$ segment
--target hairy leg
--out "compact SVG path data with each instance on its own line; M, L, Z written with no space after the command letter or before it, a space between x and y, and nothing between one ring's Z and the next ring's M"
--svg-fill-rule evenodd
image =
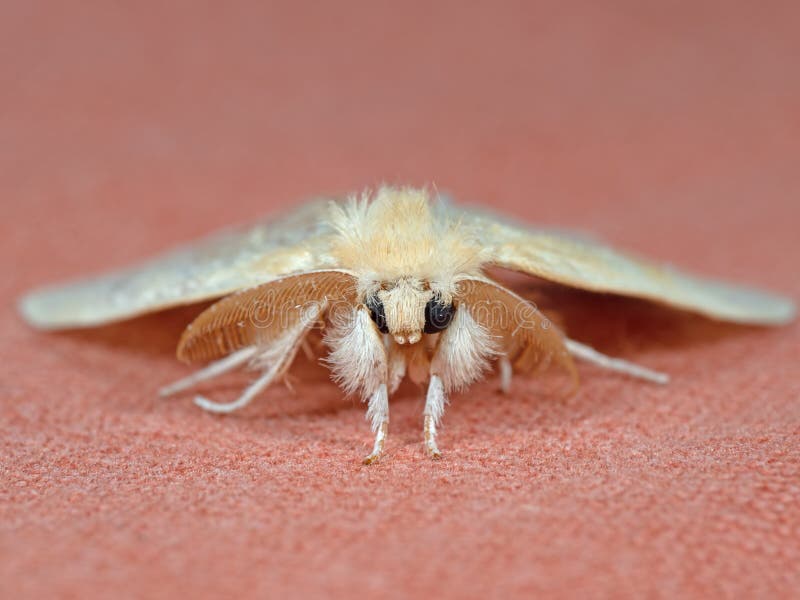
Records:
M441 453L436 443L436 438L437 432L436 428L443 414L446 401L446 396L443 384L441 378L437 375L432 375L430 381L427 392L424 413L424 439L425 449L428 455L433 459L437 459L441 458Z
M566 345L569 352L575 357L592 363L602 368L618 372L637 378L660 384L665 384L669 382L669 375L655 371L618 358L613 358L603 354L588 346L567 338Z
M258 350L256 346L250 346L237 351L223 358L212 363L206 367L184 378L162 388L159 391L159 396L166 397L194 386L201 382L217 377L234 369L251 359L256 354Z
M388 393L386 384L381 384L377 390L372 395L369 400L367 413L367 417L371 422L372 430L376 432L376 435L372 452L363 460L364 464L372 464L378 461L382 455L386 438L388 433L389 417L389 412Z
M232 412L246 406L259 393L268 386L277 378L285 374L293 361L307 333L307 325L301 322L298 326L286 333L283 337L267 347L258 349L250 358L250 367L254 369L262 369L262 375L248 387L238 399L228 403L218 403L201 396L196 396L194 402L198 406L206 411L223 414Z
M237 400L227 403L217 403L199 395L195 397L194 401L197 406L207 411L215 413L224 414L232 412L247 405L257 394L270 385L278 373L276 363L275 367L264 372L258 379L245 389L244 393Z

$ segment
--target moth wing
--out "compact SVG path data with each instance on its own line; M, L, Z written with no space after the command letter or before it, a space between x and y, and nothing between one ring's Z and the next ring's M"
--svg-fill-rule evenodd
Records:
M699 313L716 319L745 324L775 325L787 323L794 318L796 307L790 299L767 292L683 273L667 264L661 264L621 252L585 236L556 231L537 231L519 227L485 212L450 207L455 216L473 228L481 243L491 254L491 262L498 266L527 273L561 284L590 291L636 297Z
M175 306L189 304L219 297L240 289L255 286L292 272L313 270L328 266L323 250L325 234L321 227L325 220L330 200L320 199L304 205L280 218L243 228L222 231L132 267L68 284L35 290L22 298L19 305L21 313L30 324L42 329L58 329L96 326Z
M516 370L525 372L555 364L570 375L574 384L578 384L578 374L570 354L566 346L566 339L560 330L530 302L489 279L477 278L470 278L462 281L460 285L459 298L464 302L474 320L489 331L494 338L502 339L506 357L512 362Z

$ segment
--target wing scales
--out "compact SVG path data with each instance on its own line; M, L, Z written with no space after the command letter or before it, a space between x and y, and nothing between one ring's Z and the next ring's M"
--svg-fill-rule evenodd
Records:
M350 273L339 270L324 270L285 276L253 288L229 295L205 310L184 332L179 343L177 353L179 359L188 363L212 360L251 345L268 346L309 314L322 316L326 311L340 309L339 303L350 308L355 300L356 278Z
M328 266L323 248L325 233L320 229L330 201L321 199L303 206L282 218L242 229L218 233L133 267L75 283L36 290L21 299L20 308L27 321L36 327L50 329L95 326L167 308L219 297L234 291L258 285L287 273L317 269Z
M494 336L503 340L502 347L506 349L506 356L513 364L516 370L526 372L546 367L552 363L564 370L571 378L574 384L578 383L577 371L565 344L566 340L561 331L552 324L547 317L537 310L531 303L491 280L470 278L460 283L459 297L464 303L474 319Z
M565 285L586 290L641 298L683 309L694 311L716 319L745 324L775 325L787 323L794 318L796 308L791 300L768 292L683 273L669 265L656 263L627 254L586 238L547 231L526 230L482 212L455 208L464 224L469 224L484 246L491 248L493 265L523 272Z

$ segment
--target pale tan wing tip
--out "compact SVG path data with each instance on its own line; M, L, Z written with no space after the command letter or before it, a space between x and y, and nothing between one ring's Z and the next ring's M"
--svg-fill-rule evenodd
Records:
M797 315L797 306L794 302L787 298L781 297L773 297L768 317L767 324L784 325L793 321Z
M88 328L102 325L121 319L118 315L111 314L100 306L91 307L91 303L85 302L76 302L75 298L61 292L60 288L42 288L31 291L19 298L17 302L17 311L26 323L36 329L47 331Z
M86 288L80 283L75 285L59 285L34 289L20 297L17 302L17 309L22 318L31 326L37 329L47 331L90 328L102 326L138 317L142 315L184 305L192 304L223 295L226 291L213 294L186 295L179 299L162 301L153 305L131 303L116 305L110 300L106 289L96 289Z
M59 324L53 320L47 309L46 304L41 293L33 292L24 295L17 300L17 310L20 315L27 324L35 328L44 330L60 328Z
M725 301L722 305L713 304L699 311L711 317L745 325L778 326L788 324L795 319L797 312L797 307L793 300L786 297L756 289L741 287L717 286L715 290L719 295L714 299Z
M82 326L71 319L66 321L57 317L52 310L53 306L48 302L45 294L34 292L25 295L18 299L17 306L17 311L26 323L32 327L41 330L53 330L64 329Z

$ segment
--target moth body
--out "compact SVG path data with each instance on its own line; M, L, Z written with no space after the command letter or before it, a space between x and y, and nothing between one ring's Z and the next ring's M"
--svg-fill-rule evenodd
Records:
M509 391L512 374L555 366L577 383L573 357L656 383L666 383L666 375L600 353L568 337L531 303L486 276L485 267L496 266L517 270L577 288L642 298L733 322L772 325L788 322L795 315L793 302L768 293L699 278L617 252L610 248L561 234L524 229L484 213L459 208L433 197L424 189L386 187L341 201L317 201L278 222L216 237L144 265L92 280L32 293L21 301L21 311L31 324L47 329L93 326L172 306L222 297L186 328L178 345L178 357L186 363L210 362L205 368L161 390L168 396L237 368L251 368L260 374L234 402L218 403L198 395L195 402L207 411L226 413L245 406L267 386L283 377L312 329L322 328L326 363L345 392L359 395L367 404L367 416L375 433L373 449L364 462L379 460L388 436L389 400L405 377L427 386L423 422L424 447L431 458L440 458L436 437L449 393L467 388L495 365L500 373L502 390Z

